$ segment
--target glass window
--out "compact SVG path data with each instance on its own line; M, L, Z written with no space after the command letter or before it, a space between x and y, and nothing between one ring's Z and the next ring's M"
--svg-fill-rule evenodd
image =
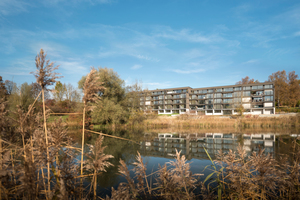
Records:
M213 98L213 94L208 94L207 93L206 98Z
M213 109L213 105L209 104L208 106L207 104L207 109Z
M240 97L241 96L241 92L234 92L234 97Z
M205 99L205 95L200 95L199 94L198 99Z
M203 93L207 93L207 90L201 90L198 92Z
M222 109L222 105L218 104L213 106L215 107L213 108L218 109Z
M243 96L250 96L250 91L244 91L243 94Z
M199 102L198 100L199 104L205 104L205 100L199 100Z
M232 100L234 99L223 99L223 103L232 103Z
M257 85L257 89L263 89L263 85L259 85L258 87Z
M186 94L181 94L180 97L182 98L186 98Z
M244 88L243 86L243 90L250 90L250 86L245 86Z
M212 113L212 110L207 110L207 113ZM209 109L209 108L208 107L208 109Z
M264 99L266 101L273 101L273 96L265 96Z
M233 91L233 88L224 88L223 90L224 92L228 92Z
M214 96L214 98L221 98L222 97L222 93L215 93Z
M226 93L228 94L223 94L223 97L233 97L233 94L231 93Z
M234 98L234 102L239 103L237 102L241 102L241 98Z
M273 95L273 90L269 90L271 91L265 91L265 93L264 91L265 95Z
M222 88L218 88L217 87L216 92L222 92Z
M222 103L222 99L214 99L214 103Z
M234 91L239 91L243 88L239 87L236 87L235 86Z
M230 104L224 104L223 107L225 109L232 108L232 105Z
M272 88L273 88L273 85L265 85L264 87L265 89Z
M252 86L252 90L254 90L258 89L258 86Z
M213 93L213 89L208 89L207 93L208 92L209 93Z
M214 113L221 113L221 110L215 110Z
M208 104L212 104L213 103L213 99L208 99L204 101L206 102L204 103Z

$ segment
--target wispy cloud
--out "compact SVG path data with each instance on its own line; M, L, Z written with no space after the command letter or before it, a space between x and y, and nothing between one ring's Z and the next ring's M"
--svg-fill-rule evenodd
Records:
M212 35L206 36L200 33L194 32L188 29L174 30L172 28L168 27L160 26L154 31L154 35L155 37L168 39L175 40L192 42L199 43L209 43L219 41L223 39L220 36L216 35Z
M131 69L136 70L142 68L142 65L139 65L137 64L133 66L132 65Z
M26 12L29 5L29 4L23 1L19 0L1 0L0 3L0 14L5 15L18 14L16 13Z
M179 74L187 74L198 73L206 71L205 69L200 69L188 70L176 69L172 69L174 70L170 70L172 71Z
M295 33L294 32L294 36L300 36L300 31L299 31Z
M258 59L252 59L250 60L249 60L245 62L241 63L244 65L256 63L260 62L259 61Z

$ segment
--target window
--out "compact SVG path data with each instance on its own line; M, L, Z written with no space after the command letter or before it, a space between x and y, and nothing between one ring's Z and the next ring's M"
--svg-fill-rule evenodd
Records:
M151 98L152 97L148 96L147 95L146 100L151 100Z
M198 99L205 99L205 95L200 95L199 94Z
M206 98L213 98L213 94L208 94L207 93Z
M205 100L199 100L198 103L201 104L205 104Z
M207 113L212 113L212 110L207 110Z
M213 89L208 89L207 93L213 93Z
M182 98L186 98L186 94L181 94L180 97Z
M243 90L250 90L250 86L245 86L247 87L243 87Z
M266 101L273 101L273 96L265 96L264 99Z
M264 94L265 92L265 95L273 95L273 90L265 90Z
M233 88L223 88L225 89L222 91L227 92L233 91Z
M222 99L214 99L214 103L222 103Z
M214 113L221 113L221 110L215 110Z
M263 89L263 85L259 85L258 87L257 85L257 89Z
M223 107L225 109L232 108L232 105L230 104L224 104Z
M223 94L223 97L233 97L233 93L226 93L228 94Z
M204 101L206 102L204 103L208 104L212 104L213 103L213 99L208 99Z
M234 99L223 99L223 103L232 103L233 101L232 100Z
M239 91L243 88L239 87L236 87L235 86L234 91Z
M252 86L252 90L254 90L258 89L258 86Z
M222 92L222 88L218 88L217 87L216 92Z
M264 87L265 89L272 88L273 88L273 85L265 85Z
M234 102L237 103L241 102L241 98L234 98Z
M222 93L215 93L214 96L214 98L221 98L222 97Z
M240 97L241 96L241 92L234 92L234 97Z
M207 93L207 90L200 90L199 93Z
M219 105L214 105L214 108L217 109L222 109L222 105L218 104Z
M243 96L250 96L250 91L244 91L243 94Z

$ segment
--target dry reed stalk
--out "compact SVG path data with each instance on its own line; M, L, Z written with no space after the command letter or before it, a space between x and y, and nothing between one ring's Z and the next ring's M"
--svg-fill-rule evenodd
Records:
M44 88L42 88L42 92L43 104L43 111L44 123L45 137L46 141L46 145L47 161L47 176L48 182L47 180L48 186L48 190L49 194L46 196L50 195L51 186L50 183L50 165L49 161L50 155L49 157L48 141L47 127L46 118L45 104L44 97Z
M37 55L35 59L36 63L36 68L37 68L36 72L32 72L36 78L38 84L41 86L42 90L43 109L44 123L45 137L46 141L47 161L47 168L48 174L47 172L48 178L48 192L49 194L45 196L51 195L50 194L50 188L51 190L50 179L50 167L49 158L48 139L47 130L45 105L44 92L47 86L52 85L57 81L55 80L62 77L60 77L56 76L59 74L54 72L54 70L58 69L59 66L54 67L54 63L49 60L46 61L46 58L47 54L45 54L43 49L41 49L39 54Z
M98 134L102 136L105 136L118 139L124 140L132 142L136 144L140 144L132 140L120 137L106 134L93 131L89 130L86 130L86 131Z

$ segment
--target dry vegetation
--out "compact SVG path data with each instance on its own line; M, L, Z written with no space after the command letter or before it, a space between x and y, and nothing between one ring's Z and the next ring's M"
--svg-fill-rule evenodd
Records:
M94 145L88 145L88 151L84 152L84 131L81 148L77 148L74 142L67 133L67 126L61 119L47 125L48 112L43 104L43 112L36 112L33 105L26 113L19 107L11 119L8 116L7 102L0 98L0 199L81 199L100 198L97 194L97 178L100 173L105 173L107 168L112 165L109 159L113 159L111 155L104 155L104 147L102 146L103 136L99 136ZM264 154L262 149L259 153L253 153L250 157L246 157L245 151L240 147L238 152L230 152L226 155L220 152L218 161L212 161L212 172L202 184L199 180L200 174L192 174L189 163L183 155L176 151L175 161L168 162L157 171L150 174L146 173L146 166L141 155L137 153L136 161L133 165L134 178L130 175L130 171L124 161L120 159L119 173L126 178L127 183L121 183L117 189L112 188L111 196L107 196L106 199L197 199L201 198L208 199L222 198L227 199L297 199L300 195L300 155L299 144L294 142L295 153L292 160L283 160L278 162L269 154ZM245 127L247 123L256 126L265 125L286 127L286 125L299 127L299 117L283 119L258 119L254 118L248 119L244 118L230 119L204 117L200 119L194 119L190 116L183 116L176 119L160 118L147 120L143 123L150 127L156 124L163 124L174 127L207 127L226 127L230 126ZM45 60L46 56L42 50L36 59L37 71L35 75L38 83L42 88L43 101L46 87L54 83L57 76L53 71L57 68ZM92 75L94 71L90 73L91 81L88 77L85 88L84 105L84 114L89 102L94 101L98 98L94 91L97 86L93 85ZM87 188L82 184L82 180L89 177L93 180ZM85 122L83 116L83 132ZM156 184L151 184L153 179Z
M145 120L142 125L148 128L165 128L169 127L180 128L237 128L300 128L300 115L298 114L297 116L279 117L261 117L248 115L244 116L232 116L224 117L216 116L212 116L182 115L174 117L162 116L158 116L158 117Z

